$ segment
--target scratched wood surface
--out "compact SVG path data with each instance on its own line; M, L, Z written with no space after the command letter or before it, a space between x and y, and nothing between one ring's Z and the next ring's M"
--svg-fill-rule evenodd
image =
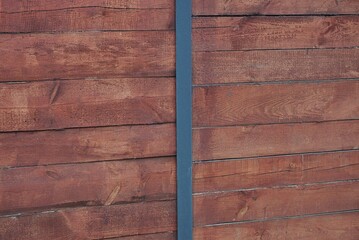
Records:
M139 124L151 124L175 121L175 113L174 109L175 101L175 79L171 78L151 78L139 79L135 78L127 79L119 78L117 79L79 80L77 81L54 81L32 82L17 84L4 84L0 89L0 131L59 129L67 128Z
M359 2L355 0L318 0L314 1L310 0L302 0L300 1L294 0L224 0L193 0L193 14L198 16L205 15L303 15L326 14L357 14L359 11Z
M353 223L359 209L357 185L358 181L359 113L358 85L359 73L359 27L359 2L354 0L337 1L251 0L246 1L194 0L193 5L193 155L194 159L193 170L195 239L259 239L263 240L286 239L357 239L359 235L357 224Z
M335 214L331 214L319 216L311 216L299 218L282 219L278 220L266 221L228 225L224 225L207 227L201 227L195 228L194 233L195 239L202 240L218 240L216 239L231 240L249 239L258 240L314 240L335 240L340 239L357 240L359 237L358 226L359 228L359 221L357 221L359 214L358 212L351 212L353 213Z
M199 87L194 89L194 109L193 124L195 127L200 126L224 126L246 124L264 124L294 122L326 121L335 120L359 119L359 81L339 81L337 82L310 84L283 84L261 85L248 85Z
M0 236L4 239L19 239L19 236L26 236L26 239L32 240L43 239L102 239L122 236L141 235L174 231L176 228L176 222L175 201L162 201L160 202L147 202L96 207L82 207L70 209L64 209L33 214L16 216L12 217L0 218Z
M175 0L142 1L136 0L66 0L62 1L44 0L35 1L9 0L0 0L0 239L13 240L26 238L30 240L67 239L175 239L176 232L175 127L175 54L174 12Z
M194 53L193 61L193 80L195 85L248 82L251 83L290 81L307 81L349 79L359 79L359 49L305 49L303 50L275 50L263 51L259 50L249 51L200 52Z

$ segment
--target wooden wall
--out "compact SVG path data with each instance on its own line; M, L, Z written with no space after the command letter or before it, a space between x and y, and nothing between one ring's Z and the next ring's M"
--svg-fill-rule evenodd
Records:
M175 81L174 0L129 1L125 0L39 0L35 1L13 0L0 0L0 240L101 239L174 239L176 227L175 188Z
M193 108L194 174L194 220L196 240L253 240L315 240L359 239L359 48L359 0L334 1L324 0L233 0L194 0L193 12L194 84Z

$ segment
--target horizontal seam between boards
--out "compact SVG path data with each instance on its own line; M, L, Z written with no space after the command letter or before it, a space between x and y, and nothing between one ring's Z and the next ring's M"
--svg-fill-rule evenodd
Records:
M276 157L294 156L309 155L318 155L334 153L340 153L359 152L359 150L357 149L335 149L337 150L333 150L314 152L305 152L291 153L281 154L267 155L257 156L233 158L228 158L209 160L197 160L193 161L193 164L202 164L222 162L239 161L244 161L252 159L262 159Z
M82 162L61 163L45 164L30 165L22 166L4 166L0 167L0 171L3 170L14 170L27 168L46 167L67 166L83 165L88 164L105 163L118 162L139 161L153 160L158 159L159 161L161 160L174 158L176 157L175 153L173 154L156 156L140 157L134 158L114 159L97 160Z
M55 131L57 132L74 130L79 129L77 130L86 129L95 129L104 128L102 129L109 128L134 128L144 126L142 127L149 126L154 126L169 125L173 125L176 123L174 122L157 122L159 123L137 124L122 124L114 125L94 126L82 126L84 127L79 126L75 127L55 128L42 129L32 130L16 130L8 131L0 130L0 135L19 133L26 133L47 132L51 132Z
M320 124L330 123L343 122L354 122L359 121L359 119L355 118L351 119L335 119L331 120L315 121L303 121L293 122L265 123L255 123L245 124L225 125L205 126L199 127L195 127L191 128L194 130L211 129L224 129L228 128L245 127L267 126L282 125L301 125Z
M95 208L103 208L119 206L125 205L126 206L131 205L135 205L149 203L173 202L175 202L177 198L169 198L171 199L166 199L160 200L162 199L153 200L141 201L135 202L137 201L129 202L117 202L113 204L109 205L99 204L100 205L82 206L83 205L78 206L62 207L57 208L55 207L41 210L41 208L38 208L39 211L35 211L21 212L17 213L0 215L0 219L3 218L11 218L16 217L14 218L22 217L33 216L45 214L50 214L59 212L64 211L75 210L79 210Z
M116 32L120 32L118 33L125 32L165 32L174 33L176 29L172 28L166 28L162 29L121 29L115 30L117 29L112 29L86 30L75 30L71 31L67 30L61 31L24 31L4 32L0 30L0 35L37 35L41 34L56 35L65 34L86 33L104 33L109 32L107 33Z
M353 209L349 210L343 210L339 211L325 212L312 214L308 214L289 216L277 217L262 219L249 220L230 222L225 222L213 224L199 225L195 226L195 228L217 227L221 226L232 225L236 225L253 223L264 222L277 221L295 219L301 219L313 217L319 217L324 216L346 214L355 213L359 213L359 209Z
M257 13L253 12L255 13L241 14L229 14L231 13L225 14L192 14L192 17L196 19L205 18L226 18L247 17L264 17L262 18L269 17L273 17L277 18L286 17L294 17L292 18L299 17L339 17L354 16L359 16L359 14L357 13L317 13L299 14L301 13L295 14L267 14Z
M105 238L95 238L90 240L109 240L121 238L130 237L139 237L152 235L165 234L174 234L177 232L175 231L167 231L163 232L159 231L161 232L149 233L147 233L131 235L126 235L113 237Z
M194 50L194 58L198 52L198 54L205 53L230 53L251 52L257 52L274 51L279 52L281 51L286 52L305 51L309 52L309 51L313 52L320 51L328 51L332 52L332 50L348 50L359 49L359 46L354 46L331 47L323 47L317 46L313 47L293 48L255 48L235 49L231 50L227 49L223 49L205 50ZM196 63L194 60L194 65L196 65Z
M285 80L269 81L247 82L238 82L220 83L198 84L193 84L193 88L199 88L218 87L224 87L229 86L227 87L238 86L256 86L277 85L285 85L306 84L327 84L336 83L351 82L355 82L359 81L359 78L335 78L333 79L329 79L307 80L304 79L300 80Z
M198 197L207 196L218 195L223 194L223 195L227 194L244 192L253 191L263 190L280 189L299 189L307 187L316 186L329 186L338 184L343 183L355 183L359 182L359 179L355 178L353 179L339 180L331 181L319 182L315 182L299 184L275 185L277 186L263 187L243 188L231 190L214 191L208 192L197 192L193 193L193 197Z

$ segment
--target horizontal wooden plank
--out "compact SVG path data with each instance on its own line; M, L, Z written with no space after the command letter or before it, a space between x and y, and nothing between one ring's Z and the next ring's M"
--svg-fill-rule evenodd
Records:
M18 84L1 84L0 89L0 131L37 130L76 127L107 126L112 125L143 124L149 124L175 121L175 79L167 78L159 78L161 79L150 78L140 79L132 78L130 79L113 79L91 80L65 81L55 81L33 82Z
M193 166L193 187L195 193L217 191L227 191L241 189L271 187L288 185L338 181L355 179L359 179L359 151L352 151L350 152L342 152L319 154L308 154L288 156L253 158L238 160L211 162L202 162Z
M176 150L175 145L175 124L162 124L160 125L132 126L78 129L71 129L59 131L26 132L8 133L4 133L0 134L0 148L1 156L0 167L42 165L61 163L72 163L96 161L126 159L175 155Z
M29 240L48 239L99 239L140 234L146 234L170 231L176 230L176 209L174 201L161 202L150 202L131 204L107 206L105 207L89 207L46 212L32 215L0 218L0 236L4 239L18 239L24 236Z
M205 160L234 158L264 156L311 152L320 152L324 151L358 149L359 145L358 137L359 131L359 121L341 121L337 122L312 123L292 124L256 125L233 127L209 128L193 129L193 152L194 160Z
M29 1L17 0L0 0L0 12L6 12L35 11L41 11L71 8L98 7L108 8L139 9L146 9L171 8L174 4L172 0L130 0L132 1L124 0L65 0L60 1L46 0Z
M248 85L199 87L194 88L193 109L193 124L195 127L206 126L222 126L248 124L259 124L276 123L299 122L355 119L359 119L359 81L344 81L340 82L309 84L298 84Z
M63 8L58 10L44 11L32 11L13 13L8 13L0 12L0 32L5 33L55 32L101 30L165 30L174 29L174 9L168 8L146 9L119 9L96 7L81 7L79 8Z
M66 206L109 205L124 202L150 201L157 200L174 199L176 195L175 166L175 158L160 158L158 159L152 159L108 162L99 162L93 163L35 167L4 169L0 169L0 206L0 214L6 214L37 209L49 209L53 207Z
M285 219L272 221L225 225L209 227L199 227L194 229L194 238L197 240L215 240L219 239L224 240L239 240L243 239L264 240L317 240L336 240L340 239L351 240L357 240L359 237L359 221L357 221L359 214L357 211L352 213L348 213L335 215L329 215L291 219Z
M276 15L285 14L283 15L298 14L357 14L359 11L359 2L355 0L336 1L320 0L313 1L311 0L303 0L299 1L295 0L238 0L234 1L218 0L193 0L193 15L262 15L271 14Z
M309 16L301 17L223 17L201 18L195 18L193 25L193 46L195 51L241 50L254 49L284 49L303 48L354 47L359 46L359 16L307 17Z
M260 51L207 52L195 53L193 58L194 64L194 72L193 77L194 84L228 83L245 82L285 81L292 80L323 80L334 79L359 78L359 49L315 49L311 50L282 50Z
M160 240L176 240L176 233L174 232L168 232L166 233L161 233L145 235L144 235L133 236L116 238L112 239L111 237L111 240Z
M99 78L115 76L119 77L168 76L174 76L175 62L174 32L166 31L140 31L138 32L98 32L78 33L56 34L15 34L17 35L5 34L0 36L0 54L2 57L0 61L0 81L42 80L47 79L60 79Z
M350 182L346 183L324 184L305 186L299 186L287 188L278 188L253 190L205 195L199 195L194 197L194 224L197 226L221 223L235 222L239 221L264 219L291 216L297 216L311 214L358 209L359 207L359 182Z

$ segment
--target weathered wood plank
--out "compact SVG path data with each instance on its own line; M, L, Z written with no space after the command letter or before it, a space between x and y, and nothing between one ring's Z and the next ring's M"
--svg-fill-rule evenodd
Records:
M195 84L228 83L243 82L285 81L292 80L320 80L354 78L359 78L359 49L314 49L312 50L284 50L262 51L214 52L198 52L194 54L194 72L193 76Z
M270 157L214 162L202 162L193 166L193 184L194 192L228 191L233 190L242 189L270 187L298 184L306 184L320 182L329 182L355 179L359 179L359 151L353 151L349 152L343 152L320 154L308 154L288 156Z
M176 209L174 201L161 202L148 202L132 204L117 205L102 207L91 207L70 209L46 212L32 215L0 218L0 236L4 239L10 240L22 238L25 235L27 240L50 239L98 239L141 234L146 234L170 231L176 230Z
M358 137L359 131L359 121L341 121L337 122L312 123L292 124L257 125L233 127L193 129L193 149L194 160L204 160L234 158L276 155L309 152L320 152L324 151L358 149L359 145Z
M174 29L174 12L173 8L142 9L116 9L97 7L81 7L79 8L63 8L58 10L44 11L33 11L13 13L8 13L0 12L0 32L5 33L21 33L48 32L82 31L115 30L165 30Z
M64 206L109 205L124 202L152 201L157 200L174 199L176 195L175 166L175 158L160 158L158 159L153 159L90 163L82 164L50 166L4 169L0 169L0 214L5 214L21 212L37 209L49 209L53 207Z
M285 49L302 48L355 47L359 46L359 16L309 17L223 17L201 18L195 18L193 28L193 45L195 51L241 50L254 49Z
M314 1L310 0L303 0L299 1L295 0L237 0L233 1L219 0L193 0L193 15L263 15L269 14L277 15L282 14L287 15L294 14L292 15L301 14L357 14L359 11L359 2L356 0L346 0L342 1L328 0L318 0Z
M351 240L357 240L359 237L359 221L357 221L359 217L358 211L353 213L349 213L334 215L329 215L290 219L283 219L279 220L231 225L225 225L209 227L199 227L194 229L194 239L199 240L239 240L243 239L260 240L300 240L336 240L340 239Z
M223 86L199 87L194 88L193 109L193 123L195 127L212 126L222 126L246 124L257 124L316 121L359 119L359 81L343 81L338 82L311 84L251 85Z
M61 1L47 0L27 1L19 0L0 0L0 12L12 12L35 11L45 11L61 9L74 8L96 7L120 9L125 9L129 10L134 9L151 9L172 8L174 4L174 0L145 0L147 1L139 0L75 0L63 0Z
M0 36L0 81L42 80L47 79L68 79L99 78L115 76L119 77L168 76L174 76L175 61L174 33L166 31L141 31L137 32L101 32L79 33L55 34L15 34L17 35L5 34Z
M194 197L194 224L197 226L212 224L234 222L248 220L254 220L290 216L297 216L309 214L317 214L325 212L329 212L359 209L359 182L349 182L347 183L323 184L316 185L298 186L286 188L278 188L253 190L205 195L198 195Z
M0 167L42 165L61 163L72 163L96 161L107 160L114 160L175 155L175 124L162 124L160 125L134 126L75 129L71 129L59 131L26 132L10 133L4 133L0 134Z
M137 79L134 78L130 79L112 79L94 80L60 81L33 82L22 84L0 84L0 131L36 130L64 128L136 124L149 124L175 121L175 80L169 78L151 79L153 78Z

